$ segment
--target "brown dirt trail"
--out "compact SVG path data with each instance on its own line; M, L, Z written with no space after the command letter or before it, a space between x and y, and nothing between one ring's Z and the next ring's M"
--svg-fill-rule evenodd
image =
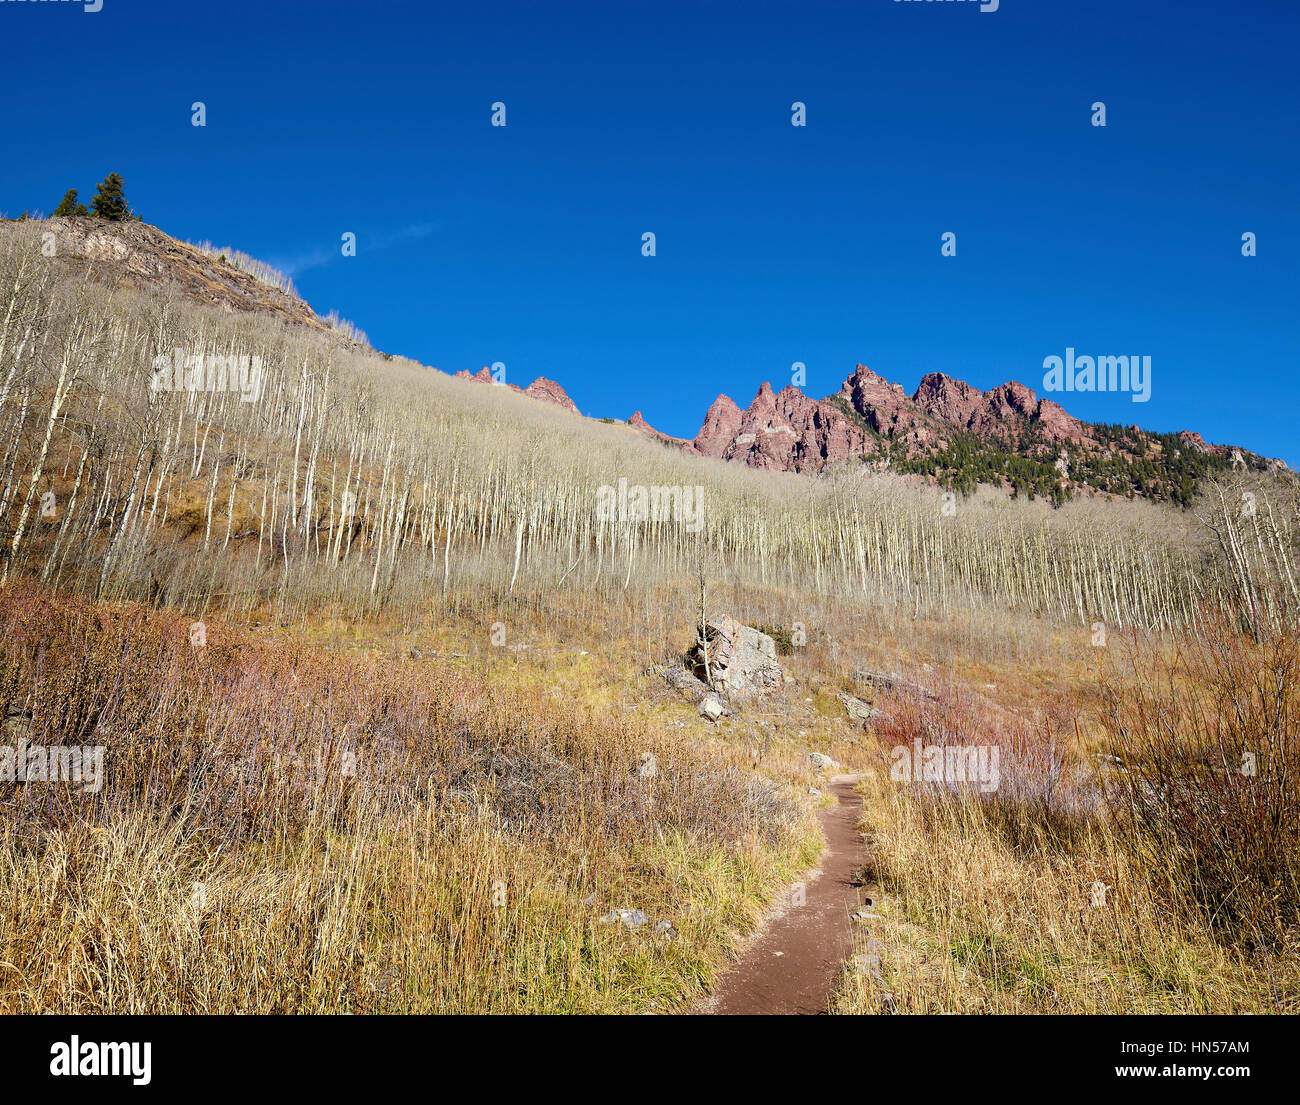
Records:
M828 844L821 863L805 884L804 905L795 904L789 894L746 945L737 964L722 977L714 994L695 1011L712 1014L824 1014L843 965L853 951L853 915L859 907L865 891L856 884L866 858L862 839L857 829L861 797L854 789L858 776L838 776L831 780L830 792L838 799L837 805L822 812L820 820Z

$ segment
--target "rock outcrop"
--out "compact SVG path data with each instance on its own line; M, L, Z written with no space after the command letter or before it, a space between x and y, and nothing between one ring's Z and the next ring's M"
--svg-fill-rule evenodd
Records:
M1025 385L1010 381L985 393L944 373L928 373L910 398L901 387L859 363L834 396L817 401L792 385L776 392L765 382L745 410L724 394L717 397L693 442L672 437L651 428L638 411L628 423L645 434L699 455L739 462L758 469L802 472L817 471L831 463L881 454L886 444L901 445L908 456L944 447L959 430L987 439L1033 433L1045 443L1077 443L1085 440L1088 428L1050 400L1041 400Z
M938 697L934 692L898 674L869 670L856 671L855 680L860 687L867 687L897 695L906 695L929 701L936 701Z
M558 383L545 377L539 377L522 390L524 394L567 410L574 414L580 414L577 406Z
M567 394L561 385L545 377L539 377L525 388L508 382L503 385L513 391L562 408L574 414L580 414L579 409ZM491 384L495 383L491 370L486 366L473 375L467 370L460 370L454 373L455 377Z
M776 647L773 638L730 617L720 617L707 623L704 641L697 641L688 658L693 674L718 692L734 698L766 693L782 685L786 676L776 660Z
M672 437L657 430L646 421L638 409L627 422L629 426L651 437L661 441L665 444L681 448L688 447L692 444L689 440Z
M692 444L693 451L705 456L721 457L733 446L740 431L742 411L727 395L719 395L706 414L703 425Z
M1082 457L1139 459L1162 451L1156 436L1131 426L1128 440L1117 440L1113 433L1070 416L1056 401L1038 397L1034 390L1013 380L984 392L945 373L927 373L910 397L902 387L859 363L834 395L817 400L791 385L776 392L765 382L745 409L721 394L710 407L696 437L690 441L666 435L650 426L638 411L629 422L630 427L682 451L769 471L818 472L833 464L862 459L886 468L899 458L909 461L911 471L927 473L927 466L916 461L933 458L937 461L965 434L1000 455L1013 454L1057 469L1068 486L1086 493L1097 490L1072 474L1071 461ZM1225 446L1206 445L1199 435L1185 432L1181 437L1191 451L1226 457Z

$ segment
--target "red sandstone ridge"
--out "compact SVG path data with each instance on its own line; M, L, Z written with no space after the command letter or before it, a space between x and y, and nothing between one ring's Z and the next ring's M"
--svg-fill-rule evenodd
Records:
M525 394L560 407L576 414L580 413L578 408L559 384L545 377L539 377L524 389Z
M766 381L747 410L741 412L735 433L719 455L728 460L738 460L759 469L803 472L819 470L826 462L861 455L869 449L866 434L851 424L845 412L831 401L808 398L798 387L788 386L776 394ZM717 448L719 424L712 426L711 445Z
M1221 444L1207 444L1201 434L1190 431L1182 431L1179 435L1180 440L1190 449L1197 452L1219 456L1228 456L1229 447ZM1270 462L1274 463L1285 466L1282 461Z
M908 456L943 448L959 430L987 439L996 438L1014 441L1029 434L1043 446L1084 441L1087 428L1052 401L1039 400L1032 390L1014 381L985 392L940 373L927 374L910 398L903 389L859 363L834 397L816 401L792 386L774 394L769 384L763 384L750 406L743 412L724 395L714 403L694 444L699 454L740 461L755 468L801 471L820 470L826 463L878 454L888 442L902 447Z
M682 448L693 448L693 442L662 433L649 424L638 409L628 421L628 425L666 444Z
M998 449L1055 466L1085 453L1113 455L1118 447L1109 436L1069 415L1060 405L1014 380L984 392L944 373L926 374L913 395L859 363L835 395L817 401L791 385L776 392L765 382L745 409L721 394L710 407L693 442L671 437L652 428L637 411L628 425L660 441L699 455L740 463L762 470L816 472L836 462L875 458L884 466L901 457L909 461L940 456L963 435L973 436ZM1209 452L1222 451L1222 446L1206 446L1197 434L1185 434L1188 447Z
M827 464L880 453L882 440L895 439L919 447L932 443L938 436L926 411L907 396L901 385L891 383L860 364L835 397L816 401L792 385L774 393L769 383L763 383L751 404L743 410L724 394L709 409L700 432L688 447L698 454L746 464L759 469L803 472L818 471Z
M911 401L939 420L986 437L1009 427L1018 429L1033 424L1041 431L1041 436L1053 442L1082 442L1086 428L1052 400L1039 400L1032 390L1016 382L1006 383L988 392L982 392L966 383L938 372L923 377Z
M940 373L930 373L922 378L912 400L929 413L944 421L962 425L967 425L974 421L984 406L984 394L965 382Z
M545 377L538 377L526 389L514 384L506 384L511 390L560 407L575 414L581 414L578 408L559 384ZM479 382L494 383L489 367L485 367L472 375L468 370L460 370L454 373L454 377L469 379Z
M742 413L739 407L727 395L720 395L714 402L706 414L704 423L693 443L695 451L706 456L721 457L733 443L739 431Z
M888 381L862 364L857 364L853 373L840 388L839 397L848 401L854 410L867 421L871 428L879 433L888 434L893 429L914 418L916 413L906 396L902 385Z
M984 392L944 373L926 373L913 395L859 363L835 395L819 400L790 385L777 392L765 381L746 409L725 395L717 396L693 441L677 438L654 429L637 410L627 422L631 428L673 449L767 471L815 473L837 463L866 460L884 468L905 460L904 470L932 476L951 461L951 448L966 439L962 455L969 455L971 437L987 444L995 456L1015 455L1061 470L1067 485L1086 492L1096 489L1072 475L1071 463L1089 455L1107 458L1127 453L1139 458L1151 446L1158 453L1162 446L1133 426L1131 434L1148 439L1148 445L1120 442L1104 427L1093 426L1072 417L1057 402L1039 398L1033 390L1014 380ZM525 388L507 385L513 390L578 414L578 409L559 384L542 376ZM1206 444L1198 434L1184 432L1180 439L1187 449L1226 456L1226 447ZM492 383L491 370L485 367L477 373L456 372L459 377Z

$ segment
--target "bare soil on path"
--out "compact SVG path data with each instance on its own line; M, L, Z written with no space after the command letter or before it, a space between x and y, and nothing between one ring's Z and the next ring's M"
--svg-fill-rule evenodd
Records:
M822 812L819 819L828 844L820 865L804 884L803 905L789 891L748 942L735 966L720 978L716 992L698 1006L696 1012L712 1014L817 1014L826 1012L842 966L853 952L853 915L860 907L865 891L858 883L867 856L857 826L862 798L854 789L858 776L838 776L831 780L830 792L837 798L837 805Z

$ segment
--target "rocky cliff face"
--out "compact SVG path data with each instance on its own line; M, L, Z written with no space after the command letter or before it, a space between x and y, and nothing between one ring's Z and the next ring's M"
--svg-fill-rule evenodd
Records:
M173 282L189 299L223 310L264 313L343 339L296 294L261 280L215 252L173 238L152 225L134 221L110 222L90 217L52 217L43 224L54 236L56 264L88 266L92 276L143 289Z
M947 448L961 431L985 439L1018 439L1030 434L1045 444L1081 444L1088 438L1088 428L1050 400L1039 400L1032 390L1014 381L984 393L964 382L937 372L924 377L913 396L860 363L834 396L816 401L792 385L776 392L765 382L747 409L742 409L725 395L719 396L706 414L703 425L693 442L670 438L648 426L638 412L630 424L653 436L701 455L739 462L764 470L816 471L830 463L861 457L879 457L896 446L900 454L909 457Z
M746 409L724 394L713 401L694 440L675 439L652 428L637 411L629 425L673 448L769 471L818 472L831 465L857 460L959 485L986 482L1058 497L1073 493L1134 494L1187 500L1199 476L1231 455L1226 446L1207 445L1199 434L1157 435L1132 427L1121 430L1084 423L1014 380L985 392L939 372L925 375L913 395L859 363L834 395L818 400L789 385L777 393L765 382Z
M545 377L539 377L525 388L520 388L517 384L505 383L511 390L559 407L575 414L580 414L579 409L559 384ZM490 384L494 383L491 371L488 367L484 367L472 375L468 370L460 370L453 374L457 377Z

